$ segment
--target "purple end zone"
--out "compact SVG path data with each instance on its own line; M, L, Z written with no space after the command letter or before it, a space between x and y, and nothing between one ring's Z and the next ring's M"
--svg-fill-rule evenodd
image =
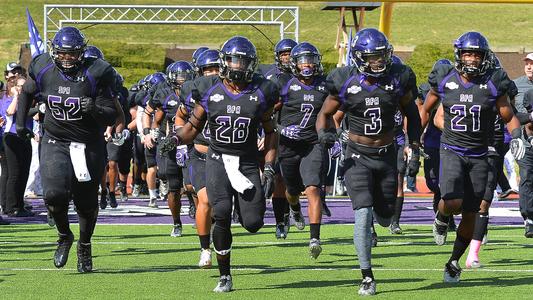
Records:
M98 224L172 224L172 218L165 201L158 201L160 208L156 209L148 207L148 199L131 199L126 202L119 202L118 208L114 209L108 208L99 212ZM432 224L434 216L432 208L432 198L418 195L406 195L400 222L402 224ZM523 225L523 220L520 215L517 200L503 202L499 201L493 202L490 212L490 225ZM328 198L327 203L332 213L331 217L323 216L322 224L353 224L353 212L349 198ZM24 218L15 218L3 217L13 224L46 224L46 210L42 199L37 198L28 200L37 216ZM188 217L188 200L182 198L182 208L181 219L184 224L193 224L194 220ZM271 203L267 203L267 210L265 214L265 224L275 224ZM77 223L77 216L71 207L69 214L71 223ZM307 201L302 198L302 212L307 217Z

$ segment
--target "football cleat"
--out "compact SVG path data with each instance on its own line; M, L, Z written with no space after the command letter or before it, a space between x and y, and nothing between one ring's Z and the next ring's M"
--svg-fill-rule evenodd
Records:
M114 192L109 192L108 196L109 202L110 207L112 208L116 208L118 205L116 198L115 192L113 191Z
M222 275L224 276L220 276L219 281L217 285L214 289L213 291L216 292L222 293L231 291L233 286L232 282L232 278L231 275Z
M212 253L211 249L201 249L200 258L198 265L200 268L205 269L210 268L212 265Z
M78 260L77 265L77 269L79 273L85 273L92 272L92 258L91 243L80 243L78 240L77 247L77 256Z
M173 225L173 228L170 235L172 237L181 237L182 235L182 224L177 224Z
M461 269L458 264L458 263L455 259L454 261L447 263L446 263L444 271L444 282L447 283L458 283L460 280Z
M528 238L533 238L533 220L528 218L525 222L525 237Z
M276 224L276 232L275 234L277 239L286 239L287 236L285 230L285 224L282 222L280 222Z
M293 220L294 218L295 225L298 230L303 230L305 227L305 220L301 212L301 210L297 211L293 211L292 209L290 210Z
M158 198L151 198L149 202L148 207L154 208L158 208L157 199Z
M124 202L127 201L128 201L128 196L126 186L125 184L119 184L118 186L120 194L120 200Z
M70 234L65 234L67 235L60 234L57 243L57 248L54 254L54 264L56 268L60 268L64 266L67 262L70 249L73 243L74 237L72 233Z
M192 203L190 203L189 207L188 214L191 219L195 219L196 211L196 207L193 201Z
M483 268L484 266L477 260L470 261L467 259L465 263L466 268L469 269L474 269Z
M389 228L390 229L390 233L393 234L402 234L402 230L397 222L392 222Z
M375 295L376 293L376 285L375 281L371 278L369 277L365 277L362 281L359 287L360 287L358 293L361 296L366 296Z
M316 259L317 259L320 254L322 251L320 240L315 238L312 238L309 243L309 254L311 258Z
M444 245L446 242L447 234L448 224L438 220L439 219L435 219L434 222L432 230L433 232L434 240L437 245Z
M141 189L141 186L137 184L134 184L132 190L132 197L139 197Z

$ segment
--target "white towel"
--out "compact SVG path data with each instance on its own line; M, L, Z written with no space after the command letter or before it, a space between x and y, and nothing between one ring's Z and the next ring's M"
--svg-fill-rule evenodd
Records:
M86 182L91 180L91 177L87 167L85 152L86 145L84 143L70 142L70 156L74 171L77 178L79 182Z
M227 175L233 188L240 193L242 193L246 190L254 187L253 183L244 175L239 171L239 157L230 155L222 154L222 158Z

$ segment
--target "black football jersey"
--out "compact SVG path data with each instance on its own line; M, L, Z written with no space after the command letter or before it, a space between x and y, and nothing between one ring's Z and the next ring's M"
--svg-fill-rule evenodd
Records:
M227 89L219 76L200 77L195 80L191 96L207 111L207 120L210 132L210 147L215 151L225 154L240 156L258 156L257 139L258 128L264 113L273 108L279 97L279 93L275 84L259 75L255 75L245 90L238 94L234 94Z
M150 95L148 91L146 90L141 90L135 94L135 101L136 105L146 108L146 106L148 102L150 99Z
M154 110L160 108L165 114L166 120L172 124L174 123L175 116L180 103L180 98L175 92L173 88L167 83L158 85L153 97L148 101L148 105Z
M270 80L278 76L278 75L283 73L277 66L276 64L260 64L257 69L257 73L258 73L265 77L265 78Z
M310 143L318 143L318 138L315 125L318 114L328 94L326 86L325 76L320 76L316 77L311 85L307 85L303 83L294 76L290 74L283 73L270 80L276 83L280 92L280 99L283 105L279 114L279 124L286 127L292 125L299 125L301 128L300 134L302 140Z
M380 135L394 130L395 124L395 116L399 108L399 102L401 97L413 89L410 74L410 67L398 64L392 64L388 74L380 79L376 84L368 85L365 81L365 76L359 72L355 67L343 67L334 69L328 76L326 80L327 89L331 95L336 95L341 103L342 110L348 114L349 126L349 131L357 135L368 136Z
M28 71L29 75L36 83L38 91L46 104L46 109L44 119L44 130L52 139L85 143L93 142L103 139L102 134L104 130L91 116L82 114L80 102L81 97L91 97L95 99L102 99L106 102L101 104L113 108L112 89L115 84L115 73L110 64L100 59L87 59L80 68L80 75L74 79L67 78L57 67L48 53L44 53L32 59Z
M189 117L193 111L195 103L195 101L192 97L192 90L194 86L193 81L186 81L182 86L180 96L181 102L183 106L187 112ZM193 144L196 144L208 146L209 144L210 133L208 124L206 123L201 133L198 134L193 141Z
M118 99L125 116L125 120L126 126L131 122L132 118L130 113L129 110L132 106L130 105L129 98L129 93L128 89L122 86L116 91L116 95L118 96Z
M510 83L510 79L502 69L491 69L483 76L476 77L474 82L464 83L459 73L451 65L436 65L429 76L429 83L434 91L439 94L444 111L444 127L441 142L452 147L457 150L462 152L470 150L475 154L485 151L489 143L489 135L494 127L495 102L498 97L507 93Z

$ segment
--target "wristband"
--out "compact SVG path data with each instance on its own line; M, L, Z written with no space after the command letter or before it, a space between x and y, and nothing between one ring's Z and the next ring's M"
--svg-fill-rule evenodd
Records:
M151 130L150 128L143 128L143 135L149 135Z

